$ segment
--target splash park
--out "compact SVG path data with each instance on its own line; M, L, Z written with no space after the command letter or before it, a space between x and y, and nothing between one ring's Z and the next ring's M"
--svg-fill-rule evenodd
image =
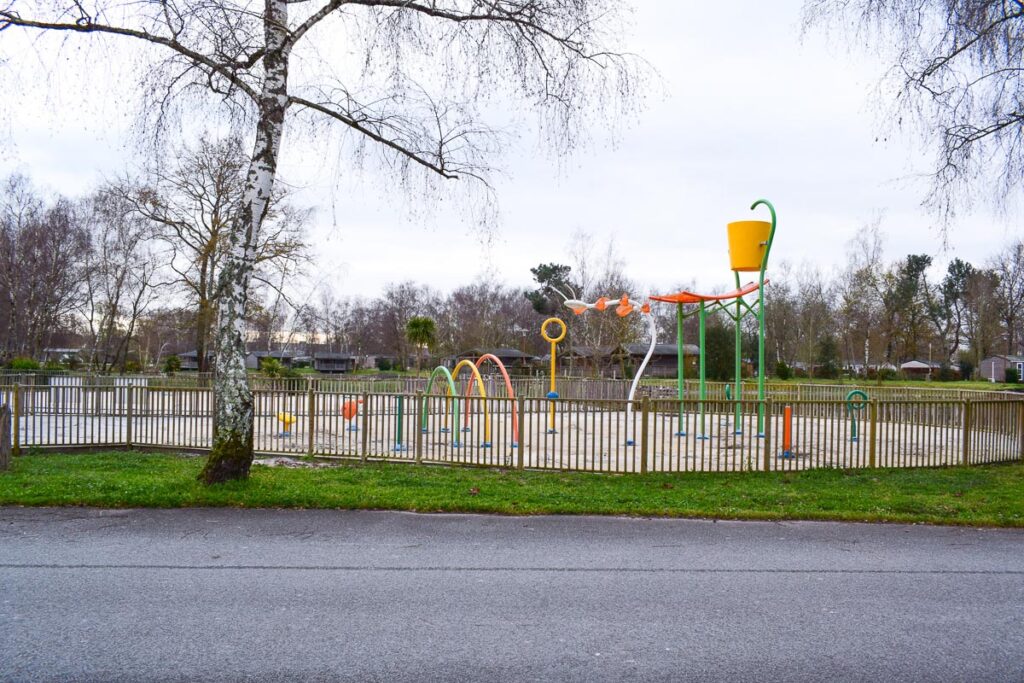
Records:
M946 466L1024 459L1024 402L1007 393L876 387L769 385L760 371L754 383L742 381L741 331L745 320L757 328L757 368L765 366L765 323L767 271L777 221L774 206L762 198L749 208L768 211L768 220L739 220L725 226L734 290L710 295L687 290L638 298L614 292L589 302L560 291L569 315L641 316L649 338L648 350L632 380L597 383L557 375L559 350L570 328L562 318L550 317L540 325L539 334L551 350L545 379L512 377L498 357L489 354L433 369L427 378L407 382L400 391L340 390L311 383L304 389L265 387L254 390L255 448L262 453L487 466L608 472L785 470L789 469ZM78 386L0 387L0 399L15 406L17 447L148 446L205 450L212 441L212 396L209 389L103 385L94 382ZM659 306L672 306L676 323L677 375L672 387L643 386L642 379L659 339L653 310ZM734 332L734 380L726 384L706 380L706 323L715 314L731 320ZM696 318L698 357L696 378L684 376L684 321Z

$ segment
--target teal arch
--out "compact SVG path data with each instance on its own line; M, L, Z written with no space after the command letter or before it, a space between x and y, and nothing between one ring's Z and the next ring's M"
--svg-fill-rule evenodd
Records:
M443 366L438 366L430 374L422 400L421 409L421 431L427 432L428 410L429 403L427 398L430 394L435 379L440 375L444 376L448 386L450 401L454 399L455 407L455 425L459 425L460 404L454 380L449 370Z

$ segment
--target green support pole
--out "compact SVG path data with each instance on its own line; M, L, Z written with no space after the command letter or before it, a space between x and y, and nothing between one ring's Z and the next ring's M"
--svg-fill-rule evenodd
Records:
M396 444L393 450L397 452L405 451L409 448L403 443L404 431L404 423L403 419L404 407L404 396L399 395L397 399L397 419L396 440Z
M677 303L677 384L679 405L678 408L678 429L675 436L686 436L685 425L684 407L683 403L685 396L685 382L684 378L685 368L685 348L683 332L684 326L684 320L683 303Z
M696 438L702 440L708 439L705 427L705 410L706 390L706 348L705 344L706 310L706 302L702 300L699 304L699 339L700 347L699 370L700 426L700 432Z
M741 380L742 364L742 339L741 324L743 316L740 297L736 298L735 333L735 355L733 400L735 401L734 410L734 434L742 434L741 424L741 410L742 388ZM741 288L739 273L734 272L737 291Z
M758 353L758 398L759 402L758 425L758 436L763 437L764 433L765 374L765 341L766 331L765 318L764 291L765 273L777 223L775 210L772 204L766 199L760 199L751 204L751 210L762 204L767 207L771 215L771 226L759 274L758 307L757 313L759 324Z

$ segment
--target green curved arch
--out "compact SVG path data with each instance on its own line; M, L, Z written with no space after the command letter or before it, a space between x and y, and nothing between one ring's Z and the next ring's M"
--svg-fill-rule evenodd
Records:
M430 373L421 405L421 430L427 430L427 421L429 416L428 403L427 397L429 396L433 384L438 375L444 376L448 386L450 400L454 397L455 407L455 426L459 424L460 406L458 395L453 377L448 369L443 366L438 366Z

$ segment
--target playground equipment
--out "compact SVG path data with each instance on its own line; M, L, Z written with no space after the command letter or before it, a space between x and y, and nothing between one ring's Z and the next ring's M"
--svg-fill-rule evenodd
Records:
M858 439L858 422L856 413L862 410L867 406L868 396L863 390L851 390L846 397L846 412L849 414L851 423L851 441L856 442Z
M792 420L793 412L791 406L787 405L784 407L783 424L783 443L782 458L793 458L792 447Z
M281 426L281 430L278 435L281 437L292 437L291 427L296 422L296 418L293 414L286 412L277 412L277 419Z
M736 290L720 295L705 295L683 290L675 294L649 297L654 301L677 304L677 381L678 397L681 403L685 396L683 338L683 319L696 314L699 320L699 374L699 397L701 401L700 432L697 439L707 439L703 403L706 399L705 344L707 314L722 311L733 320L735 335L735 372L732 399L735 404L734 424L736 433L740 434L740 418L742 394L742 320L747 315L755 315L758 321L758 398L759 402L757 427L759 439L764 436L765 362L765 326L764 289L767 266L776 227L776 212L769 200L759 199L750 206L752 211L762 204L770 211L771 221L738 221L727 225L731 269L734 274ZM740 286L740 272L759 272L758 281ZM744 297L756 293L756 303L748 303ZM684 423L683 408L680 402L679 425ZM696 306L688 312L683 307L687 304ZM676 436L686 436L681 427Z
M359 406L363 401L362 399L346 401L342 404L341 413L344 420L350 423L346 430L353 432L359 430L355 420L358 414Z
M565 339L567 328L564 322L558 318L553 317L545 320L541 327L541 336L551 344L550 359L550 389L546 397L552 401L558 398L558 394L556 388L556 348L558 343ZM553 401L550 406L549 419L549 428L547 433L552 434L557 433L555 426L555 406ZM557 323L561 328L560 334L556 337L551 337L547 331L548 326L553 323Z
M627 294L623 294L615 311L619 317L625 317L631 313L636 312L647 317L650 339L649 348L639 368L635 374L627 396L626 423L627 445L635 445L635 439L631 437L629 431L632 421L633 402L640 379L650 360L656 347L657 337L656 321L651 314L650 303L641 304L629 298ZM600 297L596 302L588 303L575 299L569 299L564 302L566 306L573 310L576 315L580 315L591 308L600 311L605 311L610 300L606 297Z
M471 432L469 402L465 402L465 412L460 411L461 404L456 384L460 372L464 369L471 374L467 385L466 398L470 397L475 386L483 403L485 436L481 447L491 448L491 419L486 390L479 368L486 362L494 364L503 378L509 399L515 400L515 393L507 370L499 358L491 354L484 354L474 362L465 359L459 362L452 371L442 366L437 366L430 374L421 406L420 428L422 433L428 433L429 404L427 398L430 394L435 380L439 376L445 379L447 386L449 399L446 403L445 425L440 430L441 434L457 429L462 416L462 432L467 433ZM512 410L513 447L518 447L518 417L515 410ZM460 444L457 439L452 445L457 448ZM450 410L454 404L454 411Z

